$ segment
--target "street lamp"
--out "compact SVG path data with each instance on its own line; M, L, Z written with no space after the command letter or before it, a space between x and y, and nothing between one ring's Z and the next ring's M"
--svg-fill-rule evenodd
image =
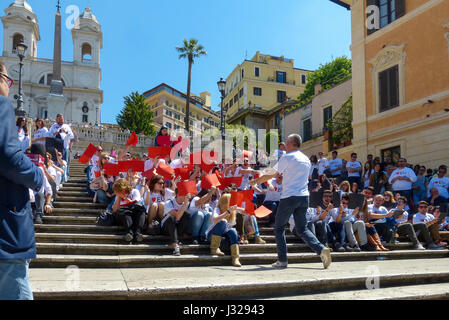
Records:
M223 112L224 112L223 102L225 97L226 81L221 78L220 77L220 81L217 82L218 88L221 94L221 116L220 128L222 139L222 159L224 159L225 147L225 131L224 116Z
M19 67L19 91L18 95L19 95L17 103L16 115L19 116L24 117L26 113L24 109L23 108L23 103L22 80L22 76L23 60L25 56L25 53L28 47L24 44L23 39L16 47L16 51L20 60Z

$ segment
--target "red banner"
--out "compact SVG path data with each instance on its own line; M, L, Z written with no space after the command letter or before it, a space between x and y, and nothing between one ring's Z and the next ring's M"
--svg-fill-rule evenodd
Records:
M97 149L98 148L91 144L90 143L88 147L83 154L78 160L78 162L85 164L87 164L94 154L96 153Z
M120 175L119 165L117 164L109 163L105 163L103 166L103 168L105 172L106 175L113 176L115 177Z
M220 187L220 183L216 175L214 174L210 174L212 175L203 176L201 180L201 188L204 189L210 190L212 186L218 187L219 185Z
M194 180L190 181L184 181L177 183L178 193L179 196L185 196L188 194L195 195L199 194L198 193L196 185L196 181L192 181Z
M153 159L157 157L161 158L159 159L164 159L165 157L170 156L170 155L172 148L168 147L149 147L148 150L148 157Z
M126 144L126 146L131 146L131 145L135 147L137 146L138 140L137 136L135 132L133 132L128 140Z

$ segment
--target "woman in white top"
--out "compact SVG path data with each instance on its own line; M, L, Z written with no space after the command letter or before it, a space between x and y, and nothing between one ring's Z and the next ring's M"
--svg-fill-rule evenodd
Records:
M34 132L33 137L32 143L41 144L45 146L46 140L48 134L48 130L45 126L43 119L39 118L37 118L35 122L36 128Z
M144 200L144 205L147 211L148 219L148 225L151 226L154 220L161 221L164 216L164 202L172 200L175 196L175 191L169 188L165 188L165 184L164 177L159 175L155 175L147 182L141 190L141 194ZM176 180L171 186L176 188Z
M244 212L244 209L236 206L230 207L231 194L225 193L219 199L217 207L215 208L211 217L211 224L206 233L207 238L211 242L210 247L211 255L225 256L219 249L221 243L222 237L226 237L231 245L232 264L237 267L241 267L241 264L239 260L239 248L237 231L233 227L236 222L236 212L239 211Z
M366 162L364 168L364 174L363 178L364 184L364 188L366 188L370 186L370 177L374 172L374 168L373 170L371 162Z
M27 128L25 119L21 117L17 118L16 127L18 133L18 137L21 144L22 153L23 152L25 152L29 147L29 140Z

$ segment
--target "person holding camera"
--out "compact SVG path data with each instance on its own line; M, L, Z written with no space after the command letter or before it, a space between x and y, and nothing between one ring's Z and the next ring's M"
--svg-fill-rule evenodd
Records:
M31 209L29 189L38 193L43 184L43 174L41 169L34 165L31 161L22 151L15 124L14 107L8 99L10 89L14 82L8 75L5 65L0 61L0 118L2 122L0 129L0 194L0 219L1 223L0 234L0 300L33 300L33 295L30 287L28 274L30 260L36 257L36 247L33 220Z
M64 144L64 148L62 154L63 154L63 158L67 163L67 176L69 176L69 155L70 141L75 138L75 137L69 125L65 124L64 115L58 114L56 118L56 123L52 125L48 133L48 137L52 137L63 140Z

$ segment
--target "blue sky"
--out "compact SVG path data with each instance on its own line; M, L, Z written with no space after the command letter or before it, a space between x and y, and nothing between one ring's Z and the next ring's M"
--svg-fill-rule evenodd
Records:
M208 0L134 0L130 1L108 0L62 0L63 25L62 58L69 61L73 60L73 47L70 30L65 28L66 6L77 5L83 12L88 3L102 26L103 36L103 49L101 53L102 80L101 87L104 92L104 102L102 106L102 123L115 123L115 118L123 106L123 97L134 91L142 93L164 82L185 93L187 82L187 61L179 59L175 47L182 44L184 38L197 38L209 54L195 62L192 79L192 91L196 94L205 91L211 92L214 109L219 103L219 95L216 83L220 77L226 78L236 65L246 58L251 59L256 52L295 59L295 67L313 70L336 57L344 55L351 57L350 48L351 39L350 24L350 12L328 0L228 0L224 1ZM38 55L42 58L52 58L54 18L56 0L28 0L38 18L42 38L38 45ZM1 0L4 8L7 1Z

